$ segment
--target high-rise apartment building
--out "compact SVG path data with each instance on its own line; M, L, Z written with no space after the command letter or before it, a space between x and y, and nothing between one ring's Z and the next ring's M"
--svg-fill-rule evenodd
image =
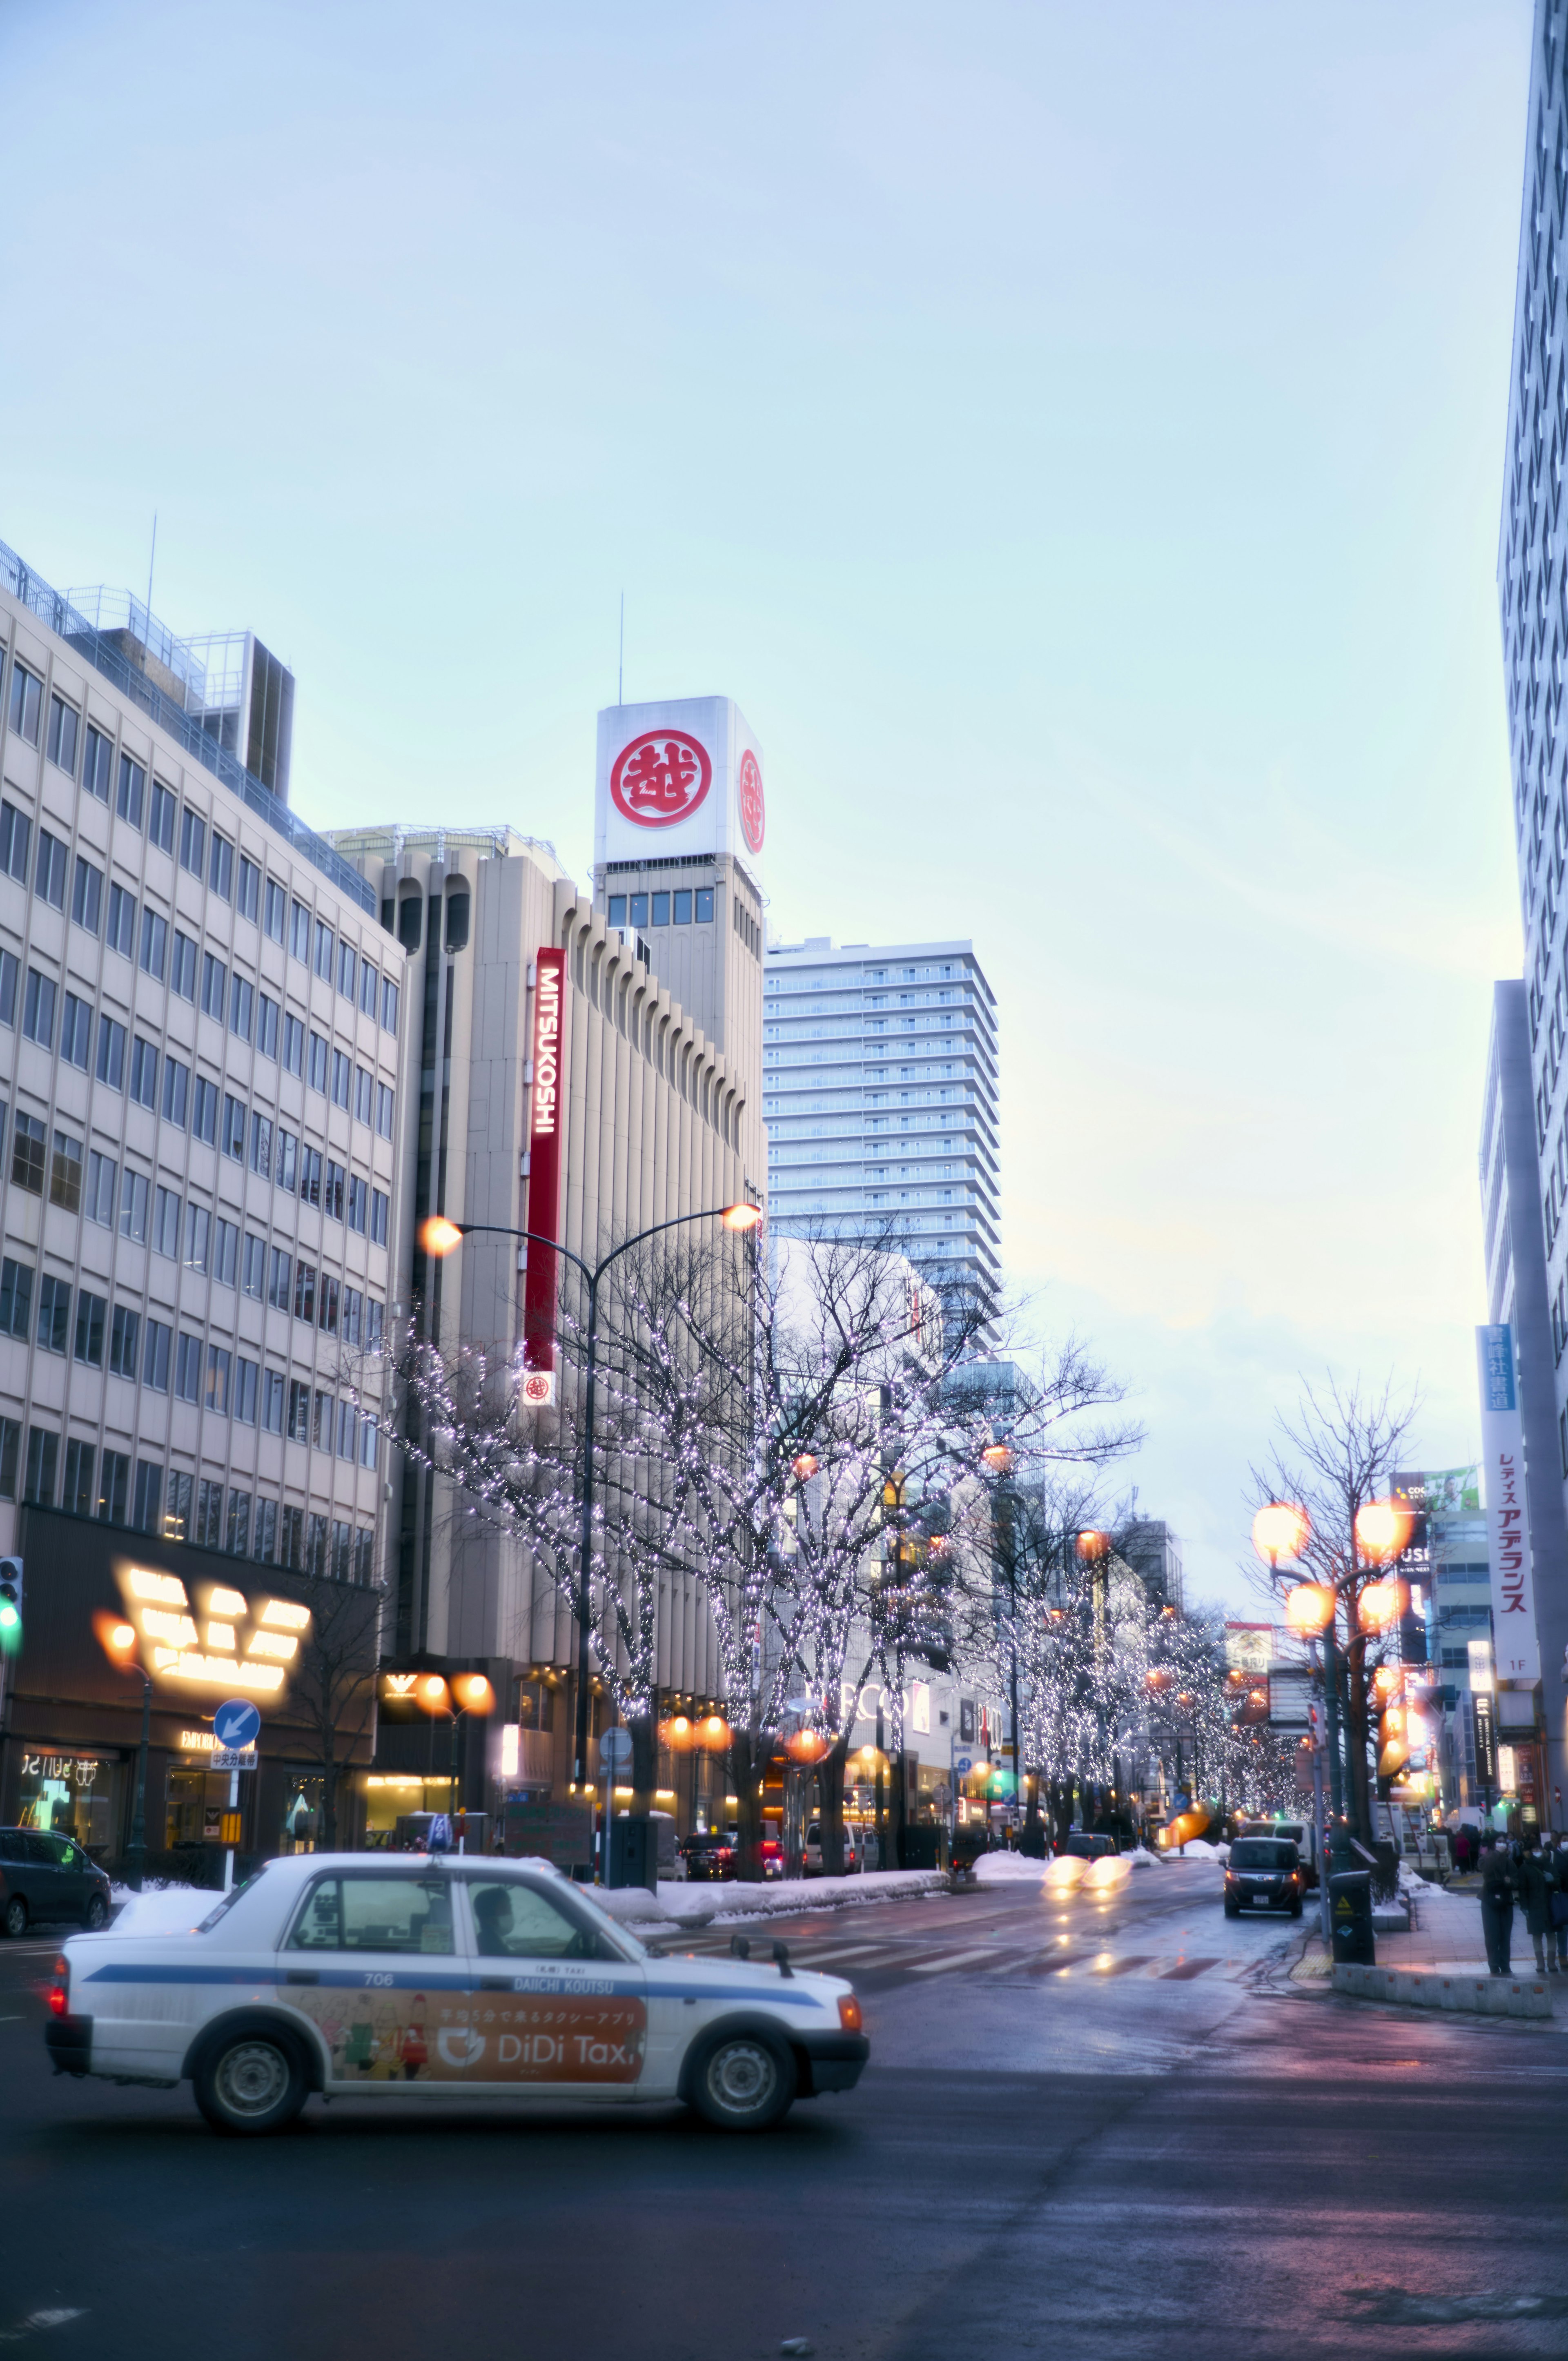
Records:
M0 545L0 1549L13 1550L26 1503L302 1573L367 1582L378 1568L384 1459L375 1422L350 1398L388 1319L406 959L364 882L207 729L186 649L126 600L119 621L104 631ZM36 1672L25 1653L12 1663L0 1820L30 1806L18 1765L46 1757L102 1766L115 1749L49 1719L68 1715L58 1665Z
M1497 569L1518 858L1526 955L1519 1005L1498 1004L1484 1131L1483 1181L1487 1191L1488 1270L1494 1306L1510 1297L1514 1334L1527 1462L1530 1544L1541 1679L1534 1693L1556 1787L1563 1784L1568 1705L1563 1647L1568 1637L1568 1569L1563 1506L1568 1474L1568 997L1563 918L1568 867L1568 735L1563 729L1568 663L1568 542L1562 528L1563 482L1568 449L1568 89L1564 17L1558 0L1536 0ZM1506 1183L1508 1250L1502 1255L1494 1199ZM1536 1167L1533 1184L1519 1132L1526 1118Z
M997 1026L994 998L970 941L836 947L825 937L767 950L763 1023L763 1096L769 1144L768 1198L772 1221L784 1234L892 1229L913 1261L941 1283L970 1285L987 1303L1000 1294Z

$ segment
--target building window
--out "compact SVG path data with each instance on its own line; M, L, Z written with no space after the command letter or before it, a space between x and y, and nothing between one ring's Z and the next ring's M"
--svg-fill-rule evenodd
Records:
M260 1424L265 1432L281 1434L283 1428L285 1382L282 1373L272 1370L262 1372Z
M154 1044L138 1036L132 1043L130 1095L133 1102L150 1110L156 1106L156 1087L159 1053Z
M147 1333L143 1358L142 1384L152 1391L168 1394L170 1388L173 1333L170 1326L149 1318L147 1323Z
M227 1348L209 1343L206 1356L204 1407L216 1415L227 1416L229 1411L231 1372L231 1355Z
M236 1225L220 1217L215 1223L213 1265L213 1276L217 1284L233 1289L236 1284L239 1233Z
M154 1463L138 1459L137 1466L132 1521L135 1530L150 1534L158 1533L161 1525L160 1512L162 1469Z
M325 1216L340 1223L344 1220L345 1170L341 1164L330 1159L326 1162L324 1175L323 1208Z
M363 958L360 964L359 989L359 1005L361 1013L374 1018L377 1009L377 991L379 972L371 961Z
M10 951L0 950L0 1024L13 1028L16 1019L16 1005L19 967L16 958Z
M225 1093L221 1147L225 1155L243 1164L246 1153L246 1109L243 1103L229 1093Z
M265 1281L266 1246L262 1236L253 1233L246 1233L243 1268L243 1291L247 1297L258 1301L262 1300Z
M177 928L174 933L170 979L170 990L177 995L193 1003L196 997L198 960L196 943Z
M190 1089L190 1069L180 1060L170 1056L165 1059L161 1112L164 1119L181 1130L187 1129Z
M97 1513L101 1520L122 1526L126 1522L130 1473L129 1455L107 1448L103 1452Z
M0 1263L0 1332L26 1340L30 1335L35 1272L32 1267L6 1257Z
M259 1054L275 1061L278 1057L280 1006L264 991L258 997L258 1016L256 1045Z
M383 1028L395 1034L397 1030L399 1011L399 988L393 982L388 980L383 983L381 1021Z
M251 1115L249 1164L251 1170L265 1179L271 1178L271 1153L272 1127L270 1120L258 1112Z
M352 1002L354 998L357 961L356 952L346 939L339 942L337 960L337 991Z
M279 1187L291 1194L296 1191L298 1184L299 1157L298 1137L285 1127L280 1126L277 1133L277 1159L274 1177Z
M334 934L324 923L317 920L314 931L314 973L330 984L333 975Z
M388 1243L389 1199L387 1192L373 1189L370 1235L372 1242L384 1247Z
M97 728L90 724L86 729L82 779L82 789L106 806L110 800L113 762L112 742Z
M91 1367L101 1368L103 1365L105 1325L109 1308L107 1301L83 1289L78 1294L73 1357L76 1361Z
M371 1123L374 1100L374 1081L368 1071L357 1066L355 1071L354 1110L356 1120L367 1126Z
M671 895L666 891L653 893L651 897L652 905L652 925L656 928L667 928L671 922L670 911Z
M289 1441L308 1443L310 1431L311 1389L308 1384L299 1379L291 1379L289 1387L287 1434Z
M250 983L236 973L232 978L229 1008L229 1029L240 1040L247 1043L251 1040L255 990Z
M293 1302L293 1316L307 1325L314 1326L315 1318L315 1291L316 1275L314 1268L302 1261L296 1267Z
M137 1378L140 1320L137 1311L123 1305L117 1305L114 1309L110 1330L109 1365L111 1373L135 1383Z
M33 1426L28 1429L25 1480L23 1497L25 1501L48 1507L53 1504L58 1471L59 1434L49 1430Z
M38 745L43 681L17 662L13 663L9 708L9 727L34 748Z
M29 967L25 993L23 1030L26 1037L46 1049L52 1049L57 986L53 981Z
M268 880L266 886L264 907L264 931L269 939L280 945L284 942L287 897L283 885L274 880Z
M76 710L57 695L51 696L46 751L49 762L75 777L80 718Z
M376 1128L380 1136L389 1140L393 1137L393 1122L394 1094L391 1086L378 1084Z
M83 1515L92 1514L93 1497L93 1478L95 1460L95 1446L76 1438L69 1438L67 1442L65 1455L65 1482L61 1506L69 1512Z
M251 1503L249 1495L236 1488L229 1492L225 1545L229 1554L241 1556L248 1554ZM254 1417L243 1422L254 1423ZM247 1364L251 1369L254 1377L254 1365Z
M178 1192L160 1186L157 1188L154 1195L151 1248L153 1252L171 1260L179 1260L180 1199Z
M347 1188L347 1227L353 1232L362 1235L367 1234L367 1215L368 1184L364 1178L355 1175L349 1178Z
M318 1290L318 1324L323 1332L334 1335L337 1334L340 1297L340 1281L323 1269L320 1276Z
M8 802L0 801L0 871L22 884L26 884L31 835L31 820Z
M288 1313L291 1304L291 1258L285 1249L272 1247L270 1258L268 1301L271 1307Z
M302 1149L299 1159L299 1192L302 1202L319 1211L321 1202L323 1159L321 1151L305 1147Z
M234 845L214 829L211 842L208 879L210 889L225 901L232 901L234 879Z
M82 1141L57 1130L54 1134L50 1168L49 1202L70 1213L79 1213L81 1205L83 1154Z
M283 1067L286 1071L300 1078L303 1076L304 1028L300 1019L289 1014L283 1019Z
M126 1027L105 1016L100 1017L96 1072L98 1081L115 1092L123 1090L126 1039Z
M216 1084L204 1077L198 1077L195 1087L192 1136L205 1145L216 1145L219 1093Z
M115 1224L116 1164L115 1160L98 1151L90 1151L88 1159L87 1181L83 1210L85 1217L97 1225L112 1229Z
M174 1392L178 1400L192 1404L201 1402L203 1339L181 1331L177 1339L176 1369Z
M73 921L96 938L101 928L104 872L78 854L75 863L72 883L71 917Z
M345 1284L343 1290L341 1334L344 1344L357 1346L362 1343L362 1319L363 1297L360 1291Z
M115 806L117 815L138 831L142 829L146 779L145 770L127 754L122 753L119 763Z
M64 994L60 1046L61 1062L85 1072L91 1063L91 1011L87 1004L72 993Z
M149 806L148 832L149 843L165 853L171 855L173 849L177 799L174 792L154 779Z
M239 888L236 906L240 916L254 924L258 919L260 873L256 863L242 856L239 862Z
M169 1476L168 1500L162 1522L163 1538L182 1542L191 1538L193 1531L193 1478L189 1473L171 1469Z
M141 969L159 983L163 980L167 952L168 928L166 920L148 908L144 908L141 931L139 962Z
M34 888L36 896L58 910L63 910L70 858L66 845L45 829L39 828Z
M44 1274L39 1279L38 1301L37 1341L41 1349L63 1356L68 1353L70 1340L70 1318L72 1290L70 1281L51 1274Z
M206 828L204 820L187 806L181 816L180 840L180 861L181 866L199 880L203 877L206 840Z
M120 1233L135 1243L146 1243L148 1239L150 1184L147 1177L126 1169L123 1176L121 1191Z
M309 1053L308 1087L325 1095L327 1088L328 1059L328 1045L324 1037L313 1031L310 1035Z
M341 1050L334 1049L332 1053L332 1080L331 1095L333 1104L345 1111L349 1111L351 1098L352 1060Z
M112 884L109 891L106 945L109 950L128 960L134 957L137 903L134 895L118 884Z
M203 953L203 960L201 1005L203 1013L214 1018L220 1024L224 1021L226 996L227 972L225 964L210 953Z
M186 1267L203 1274L208 1272L210 1257L211 1213L192 1200L186 1204L183 1262Z
M21 1442L20 1422L5 1417L0 1420L0 1499L16 1500Z

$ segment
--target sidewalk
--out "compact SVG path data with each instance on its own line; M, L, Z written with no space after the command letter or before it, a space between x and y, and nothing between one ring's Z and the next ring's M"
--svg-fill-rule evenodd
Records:
M1480 1912L1478 1879L1453 1880L1447 1889L1420 1883L1411 1889L1401 1886L1401 1896L1410 1906L1411 1925L1408 1932L1376 1934L1376 1956L1378 1968L1442 1971L1486 1972L1486 1955ZM1332 1978L1332 1959L1314 1926L1300 1958L1290 1971L1291 1982L1327 1984ZM1510 1974L1528 1977L1534 1973L1534 1944L1525 1928L1522 1912L1516 1911L1510 1949ZM1568 1977L1561 1984L1568 2008Z

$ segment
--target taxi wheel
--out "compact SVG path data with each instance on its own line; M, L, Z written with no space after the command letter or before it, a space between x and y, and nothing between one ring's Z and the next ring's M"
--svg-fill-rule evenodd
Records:
M217 2131L235 2136L259 2136L282 2129L298 2115L309 2093L304 2067L291 2041L270 2029L242 2030L220 2039L206 2052L193 2077L195 2102L209 2124Z
M782 2119L795 2097L795 2073L793 2057L783 2040L762 2030L718 2036L700 2054L690 2077L690 2103L706 2121L718 2128L739 2131L767 2130Z
M20 1896L15 1896L7 1902L4 1915L5 1934L9 1938L17 1938L26 1933L28 1923L28 1914L26 1901Z

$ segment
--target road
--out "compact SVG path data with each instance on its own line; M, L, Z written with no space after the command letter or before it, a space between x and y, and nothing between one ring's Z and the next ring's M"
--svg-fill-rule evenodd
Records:
M784 1928L796 1954L854 1974L873 2038L873 2063L858 2092L799 2106L778 2135L725 2140L680 2114L477 2114L428 2106L394 2120L368 2103L313 2103L297 2130L270 2143L218 2142L181 2091L164 2093L52 2079L38 2037L51 1945L0 1945L0 2345L44 2361L220 2354L225 2361L418 2361L590 2354L595 2361L760 2361L805 2336L823 2361L1300 2361L1303 2356L1568 2354L1568 2043L1562 2026L1469 2023L1378 2011L1277 1980L1286 1921L1223 1919L1216 1871L1190 1861L1141 1872L1114 1901L1045 1902L1033 1886L806 1915Z

